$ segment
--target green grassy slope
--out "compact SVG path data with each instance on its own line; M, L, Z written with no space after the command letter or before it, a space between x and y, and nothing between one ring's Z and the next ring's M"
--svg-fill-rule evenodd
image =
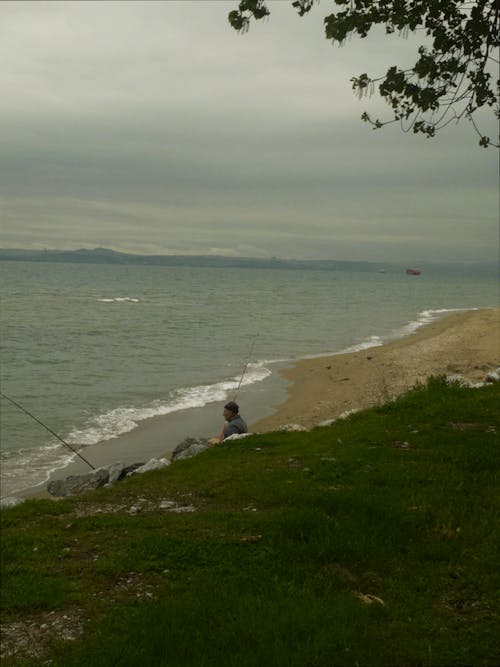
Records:
M311 667L411 665L500 665L500 644L497 638L500 582L498 575L500 535L499 510L499 471L500 385L468 390L435 379L397 401L307 433L272 433L227 443L163 470L135 477L77 499L58 501L30 501L2 512L2 622L7 627L23 622L38 627L51 618L78 618L83 633L70 642L40 632L36 637L38 650L4 659L4 665L145 665L158 666ZM172 513L166 500L196 511Z

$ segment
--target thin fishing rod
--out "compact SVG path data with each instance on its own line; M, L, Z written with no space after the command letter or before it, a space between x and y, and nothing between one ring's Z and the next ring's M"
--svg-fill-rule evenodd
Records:
M240 388L248 367L255 342L258 336L258 332L253 338L250 346L246 361L244 365L242 373L233 398L232 400L235 402L237 398ZM224 434L225 424L223 424L221 431L217 440L222 443Z
M248 367L255 342L259 334L256 334L253 338L250 346L246 361L236 391L232 400L236 401L240 388Z
M6 395L0 391L0 396L6 399L42 426L59 440L74 453L88 465L89 465L92 470L96 470L96 468L76 450L59 436L58 434L46 425L39 419L26 409L14 400Z

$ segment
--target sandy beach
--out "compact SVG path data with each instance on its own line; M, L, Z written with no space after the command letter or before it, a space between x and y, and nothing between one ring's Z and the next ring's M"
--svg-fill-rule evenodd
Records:
M471 382L484 382L487 373L500 366L500 309L482 309L451 314L440 320L421 328L412 334L385 345L351 353L334 355L302 360L281 372L290 383L288 399L282 404L275 406L276 413L251 424L251 431L260 433L275 430L292 423L310 428L325 420L334 419L346 411L364 409L393 399L433 375L450 375L459 374Z

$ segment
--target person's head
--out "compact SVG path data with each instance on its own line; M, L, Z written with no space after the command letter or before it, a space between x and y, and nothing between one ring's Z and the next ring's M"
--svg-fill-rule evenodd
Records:
M228 419L239 413L239 408L238 404L233 401L229 401L224 407L224 412L223 410L224 418Z

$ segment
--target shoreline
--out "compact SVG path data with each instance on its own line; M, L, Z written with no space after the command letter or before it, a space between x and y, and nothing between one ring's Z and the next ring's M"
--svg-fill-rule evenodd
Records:
M336 419L345 412L361 410L388 402L412 388L415 384L424 382L432 375L461 375L469 382L480 383L485 381L486 374L500 366L500 309L479 309L452 313L405 336L385 344L350 353L342 353L300 360L280 372L289 383L288 396L284 402L275 406L275 413L251 424L251 431L258 433L277 430L288 424L297 424L309 429L325 421Z
M216 437L220 432L223 422L222 412L223 406L229 398L222 401L213 401L201 407L195 407L153 417L140 421L134 429L110 439L86 446L78 451L97 468L109 465L119 461L127 465L139 462L146 462L152 458L169 458L177 445L187 437ZM245 387L244 416L248 424L274 413L269 397L280 400L286 400L285 380L277 372L260 382ZM34 485L6 494L2 498L13 497L28 498L26 497L53 498L46 491L47 484L52 480L63 479L72 475L81 475L92 471L82 460L75 456L73 461L65 466L52 471L46 480Z
M247 387L241 410L251 433L263 433L280 429L289 424L297 424L307 429L337 418L346 412L361 410L390 401L432 375L459 375L474 383L484 382L486 374L500 366L500 309L479 309L451 313L393 341L354 352L342 352L282 363L270 379ZM154 458L168 458L177 444L185 438L217 435L220 429L223 401L144 420L133 430L115 438L86 447L81 451L97 468L119 461L129 464ZM66 467L53 471L47 481L11 494L18 497L52 497L45 491L48 481L89 472L88 467L78 458Z

